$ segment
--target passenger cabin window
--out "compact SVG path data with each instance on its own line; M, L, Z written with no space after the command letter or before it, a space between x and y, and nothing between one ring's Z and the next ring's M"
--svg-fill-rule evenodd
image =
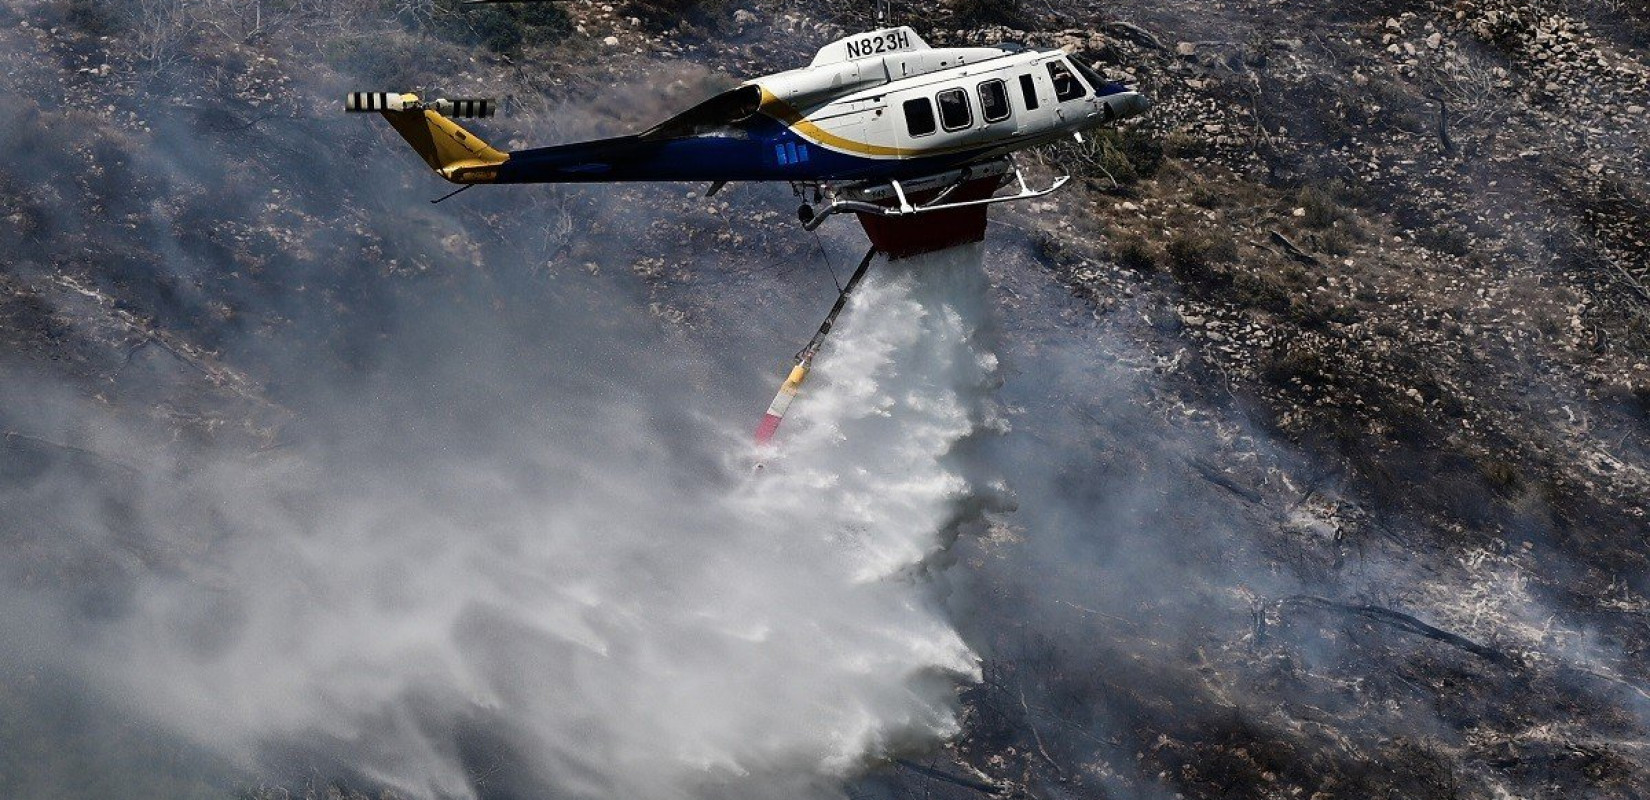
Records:
M988 123L1000 121L1008 118L1011 112L1006 85L1002 80L991 80L980 84L977 88L980 100L983 118Z
M1029 111L1039 108L1039 102L1033 75L1029 74L1024 74L1019 77L1019 84L1022 92L1025 108Z
M951 89L939 93L936 98L939 106L941 123L947 131L955 131L967 128L972 124L972 113L967 98L966 92L962 89Z
M1064 102L1079 98L1084 95L1084 89L1070 69L1062 61L1051 61L1046 65L1054 86L1057 100Z
M903 108L909 135L913 137L918 137L933 134L936 130L936 120L931 102L926 98L918 98L912 100L904 101Z

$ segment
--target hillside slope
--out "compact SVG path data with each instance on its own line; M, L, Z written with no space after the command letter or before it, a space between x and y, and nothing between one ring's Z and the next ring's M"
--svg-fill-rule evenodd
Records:
M956 463L1001 496L958 512L954 543L929 566L954 625L982 657L984 681L957 686L963 729L944 749L896 750L847 787L852 796L1216 797L1620 797L1650 794L1650 522L1650 199L1641 172L1650 159L1650 12L1616 1L1020 3L984 0L901 11L935 44L1011 40L1067 46L1153 97L1154 110L1135 127L1052 148L1033 162L1082 179L1042 203L997 211L985 251L1005 378L994 402L1007 430L971 439ZM329 403L410 357L385 342L414 341L425 316L526 326L541 305L648 309L686 388L753 419L831 283L813 264L861 246L849 225L817 243L790 223L783 189L667 186L476 192L430 207L444 189L380 125L335 113L344 90L412 88L512 98L487 135L518 147L640 128L743 75L786 68L864 18L863 10L788 4L570 2L564 12L492 11L465 18L448 3L34 0L0 9L8 161L0 169L0 233L16 244L0 278L0 477L8 592L62 592L92 621L112 613L132 575L158 571L211 585L218 531L210 511L162 534L108 541L46 486L94 485L109 519L138 519L203 462L276 458L293 441L328 437ZM86 795L135 786L181 797L211 774L258 782L135 724L89 738L15 715L3 735L59 762L0 771L24 795L87 773ZM294 746L313 795L337 778L372 793L372 780ZM40 675L7 671L0 701L32 709Z

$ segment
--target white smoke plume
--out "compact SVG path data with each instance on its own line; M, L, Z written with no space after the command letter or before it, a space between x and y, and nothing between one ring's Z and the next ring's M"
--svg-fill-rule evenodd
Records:
M298 442L268 458L209 452L194 459L143 464L143 500L130 516L101 513L96 488L41 481L60 514L77 514L99 547L202 528L214 531L181 571L132 570L104 614L52 594L12 588L7 635L28 651L251 771L300 762L343 771L414 797L468 797L534 789L565 797L826 796L864 763L932 744L955 730L953 687L977 666L914 568L934 555L969 488L947 455L981 424L979 394L991 379L995 360L975 342L985 314L977 249L889 265L878 263L827 345L765 468L753 474L745 419L694 394L677 369L642 376L633 337L659 334L650 324L582 326L554 322L555 353L533 349L544 344L457 302L449 319L422 319L361 384L325 387ZM91 408L60 413L54 435L85 441L102 423ZM545 320L572 309L545 308Z

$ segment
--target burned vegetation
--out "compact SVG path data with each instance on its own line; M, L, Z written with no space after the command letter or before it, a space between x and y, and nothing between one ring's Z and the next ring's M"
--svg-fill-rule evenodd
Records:
M1064 45L1155 102L1140 123L1051 147L1026 165L1078 178L1058 195L996 214L987 255L1007 379L998 399L1006 432L973 440L954 459L1005 499L959 511L956 541L932 562L950 619L982 659L982 680L956 686L961 728L944 746L895 744L845 780L850 797L1529 798L1629 797L1650 795L1650 197L1641 175L1650 158L1650 16L1633 2L1532 0L1084 3L963 0L933 12L896 8L930 42ZM109 488L112 515L142 515L146 496L201 447L266 458L304 426L305 408L274 377L313 362L344 376L370 372L382 326L360 311L387 286L461 285L460 270L498 279L496 296L454 294L478 313L495 313L516 269L553 293L558 272L619 269L670 335L716 349L736 321L783 338L782 299L747 305L729 300L806 279L816 247L756 190L702 198L703 187L516 194L438 206L413 221L386 218L385 198L436 191L375 131L333 119L343 90L425 87L510 97L498 138L524 144L630 130L754 71L786 68L866 18L865 10L783 4L581 1L469 14L446 2L35 0L0 8L8 161L0 170L0 229L15 246L0 279L0 481L0 540L14 585L71 594L95 618L136 570L204 575L217 534L210 512L165 540L88 544L80 520L55 518L36 489L63 475ZM369 777L298 771L242 781L252 798L381 796ZM0 788L25 793L95 764L96 746L64 746L58 770L22 771L0 754ZM118 415L126 435L53 426L42 405ZM26 710L39 675L3 672L0 705ZM42 753L38 738L74 734L8 726L0 751ZM184 779L140 785L180 797Z

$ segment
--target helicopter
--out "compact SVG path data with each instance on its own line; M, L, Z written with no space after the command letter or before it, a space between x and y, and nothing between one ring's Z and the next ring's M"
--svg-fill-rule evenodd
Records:
M411 93L358 92L347 95L346 112L380 112L438 175L465 188L480 184L672 181L709 183L709 197L731 182L787 182L803 201L797 217L810 232L838 213L857 214L876 251L897 259L984 239L988 206L1043 197L1062 187L1069 175L1035 189L1014 161L1015 153L1145 113L1150 104L1143 95L1096 73L1066 49L1034 50L1013 43L989 47L932 47L908 25L850 35L821 47L807 66L747 80L635 135L503 153L452 120L493 116L498 103L487 99L422 99Z
M892 261L984 240L990 205L1045 197L1070 181L1066 175L1034 189L1014 159L1016 153L1146 113L1151 104L1142 94L1096 73L1066 49L1036 50L1012 43L989 47L932 47L910 26L885 26L891 0L878 0L877 29L844 37L820 48L807 66L748 80L634 135L502 153L452 120L493 116L498 104L489 99L421 99L412 93L356 92L346 97L346 112L379 112L438 175L462 187L446 197L480 184L688 181L709 183L708 198L731 182L787 182L803 201L796 216L811 232L835 214L854 213L872 243L821 326L801 352L755 431L758 446L769 444L839 314L878 252ZM470 5L527 0L465 0Z

